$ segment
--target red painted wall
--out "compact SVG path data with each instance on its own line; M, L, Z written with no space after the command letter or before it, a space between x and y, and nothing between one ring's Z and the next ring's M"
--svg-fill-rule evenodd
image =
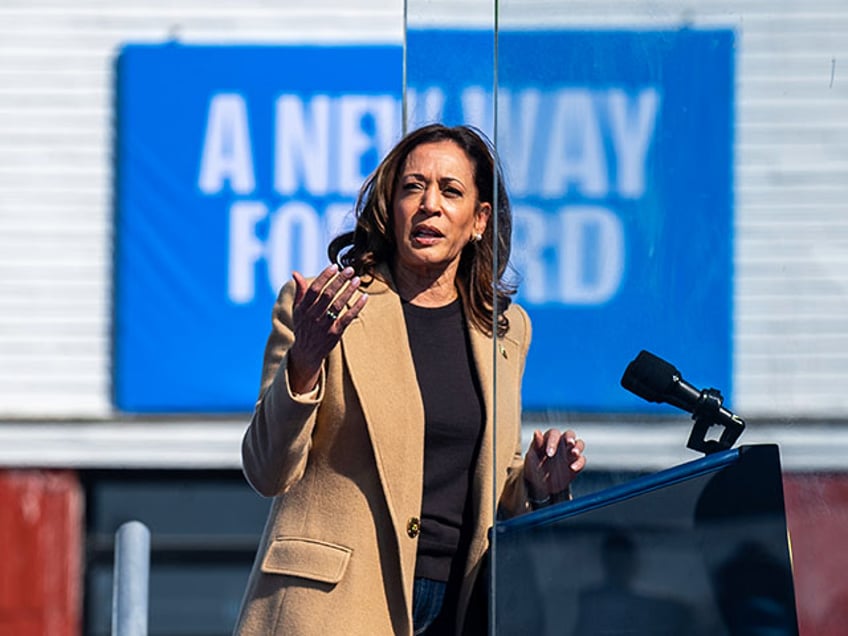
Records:
M0 470L0 633L18 636L77 636L81 630L81 595L82 583L81 560L82 552L83 502L81 489L75 473L68 471Z
M784 475L784 491L792 551L796 598L801 636L843 636L848 633L848 543L848 474L814 474L793 473Z

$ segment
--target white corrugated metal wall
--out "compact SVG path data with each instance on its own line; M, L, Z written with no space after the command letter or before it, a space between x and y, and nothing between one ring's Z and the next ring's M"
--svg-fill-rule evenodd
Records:
M121 43L163 41L175 36L190 41L402 41L403 7L399 0L364 0L354 4L335 1L296 2L171 0L136 3L101 0L4 0L0 5L0 417L110 417L111 220L113 59Z
M110 396L112 62L121 43L162 41L174 36L188 42L401 42L403 29L403 0L318 1L308 2L163 0L134 4L103 0L4 0L0 6L0 419L112 419ZM511 0L500 3L501 26L561 24L587 26L728 26L738 33L737 65L735 370L734 407L752 417L846 418L848 407L848 249L848 6L843 0L703 1L687 3L673 0L646 2L580 1L538 2ZM492 2L409 1L409 15L419 23L447 21L454 15L461 24L491 25Z

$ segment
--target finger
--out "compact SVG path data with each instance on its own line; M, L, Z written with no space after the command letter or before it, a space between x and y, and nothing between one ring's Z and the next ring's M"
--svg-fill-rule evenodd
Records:
M531 444L531 448L536 456L540 459L545 456L545 441L543 433L539 429L535 429L533 434L533 438Z
M357 276L353 276L350 280L342 283L344 286L334 296L328 306L328 314L338 316L349 313L354 303L350 303L361 283L361 279ZM331 288L328 293L334 293ZM346 271L341 274L346 274Z
M348 303L352 294L360 284L360 279L355 276L339 295L332 299L327 309L326 314L329 319L335 324L337 323L339 328L336 332L339 336L346 326L357 316L361 304L355 313L351 314L353 307L348 305Z
M570 480L575 466L582 460L585 462L582 455L575 455L571 453L564 453L560 452L551 461L550 469L552 473L556 473L558 478L565 478Z
M329 312L338 316L342 311L344 307L344 302L339 302L339 296L341 291L355 278L353 268L349 267L345 267L334 277L324 287L321 291L321 300L317 303L321 312L325 313Z
M340 316L339 312L333 308L332 303L323 314L315 320L327 320L330 324L331 333L332 332L332 328L335 323L339 320Z
M581 456L571 463L569 467L572 472L577 473L581 471L585 468L586 463L586 459L584 455L579 455Z
M542 466L547 460L544 454L543 438L539 431L534 431L533 440L524 457L523 468L523 476L534 499L543 499L546 491L546 476Z
M346 306L349 308L352 299L361 285L361 277L353 275L347 282L338 293L335 300L336 306L343 310Z
M304 297L308 288L306 280L299 272L295 271L291 274L295 283L295 296L294 305L296 306L300 304Z
M554 457L556 454L558 446L563 435L557 429L549 429L545 434L545 454L550 458Z
M363 293L357 299L339 318L339 323L342 331L357 317L367 302L368 300L368 295Z
M524 477L535 482L541 469L541 464L545 461L544 444L544 439L540 430L536 429L533 433L529 446L524 457Z
M563 434L560 439L560 441L564 454L576 457L582 454L585 445L582 440L568 437L567 434Z
M309 308L313 307L322 291L332 279L339 273L339 269L336 264L332 264L326 268L314 279L312 283L306 291L303 300L304 304Z

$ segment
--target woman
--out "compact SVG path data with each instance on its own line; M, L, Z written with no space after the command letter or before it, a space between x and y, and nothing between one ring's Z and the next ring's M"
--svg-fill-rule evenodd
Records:
M480 570L494 513L492 489L496 473L500 516L511 516L570 496L569 483L584 466L583 443L573 432L537 431L525 458L520 452L520 384L531 333L527 313L509 301L514 290L501 281L509 255L511 219L508 200L491 146L471 128L430 125L406 135L365 182L357 203L355 231L337 237L328 248L332 265L310 282L297 273L283 288L273 311L273 328L266 347L260 398L242 446L245 476L260 494L274 498L235 632L242 634L401 635L463 632L473 585ZM494 243L498 243L498 278L493 286ZM498 235L493 242L492 213L498 214Z

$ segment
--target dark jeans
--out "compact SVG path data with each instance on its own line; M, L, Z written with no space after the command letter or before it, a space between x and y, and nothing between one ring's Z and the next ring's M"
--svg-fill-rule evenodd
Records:
M414 582L413 605L413 624L415 636L424 635L437 618L442 608L447 586L446 582L423 578L416 578Z

